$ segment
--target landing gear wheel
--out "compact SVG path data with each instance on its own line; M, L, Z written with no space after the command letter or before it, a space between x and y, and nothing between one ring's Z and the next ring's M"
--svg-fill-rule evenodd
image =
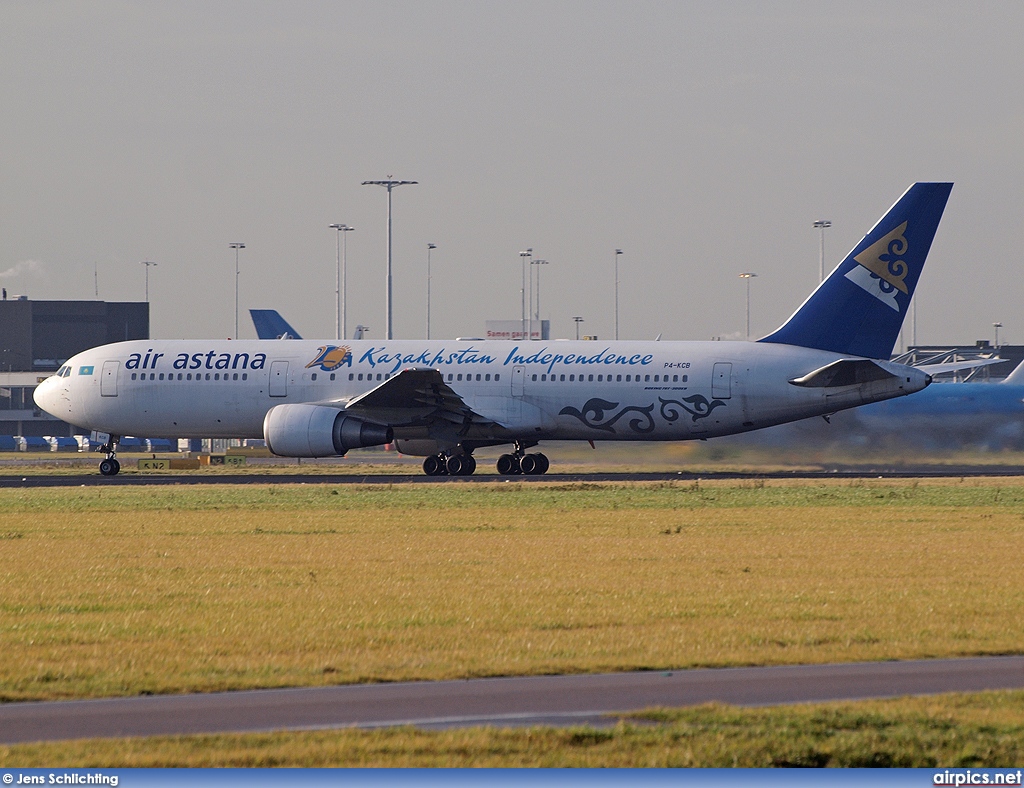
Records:
M454 454L447 458L446 463L446 469L449 476L459 476L464 475L464 470L466 466L464 455Z
M539 472L537 470L538 465L537 460L537 455L532 454L528 454L519 459L520 472L524 475L534 475Z
M121 468L120 464L116 458L116 453L117 447L120 441L120 436L114 435L109 435L107 442L100 447L100 451L106 452L106 458L100 462L99 469L102 475L107 476L113 476L118 474Z
M477 466L475 459L469 454L461 455L462 465L461 472L457 475L464 476L470 476L474 474Z
M447 474L446 466L443 457L438 455L433 455L426 458L423 463L423 469L425 474L429 476L439 476Z
M547 457L543 454L539 453L525 455L519 460L521 472L525 475L541 475L547 472L549 468L549 462Z
M517 475L521 473L520 463L520 459L514 455L510 454L502 454L497 461L496 468L499 475Z

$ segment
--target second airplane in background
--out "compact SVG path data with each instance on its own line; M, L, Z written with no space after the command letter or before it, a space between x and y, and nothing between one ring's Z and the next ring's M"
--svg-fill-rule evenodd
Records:
M888 361L953 184L920 183L913 185L780 328L757 342L624 342L386 341L245 341L157 340L116 343L80 353L35 389L35 402L49 413L79 427L110 434L100 472L110 475L120 469L115 454L119 436L264 438L272 453L292 457L325 457L392 442L404 453L425 456L424 471L429 475L474 473L476 448L505 444L513 447L496 462L499 474L544 474L550 464L543 453L528 451L544 440L666 441L708 438L753 430L918 392L931 382L927 372Z

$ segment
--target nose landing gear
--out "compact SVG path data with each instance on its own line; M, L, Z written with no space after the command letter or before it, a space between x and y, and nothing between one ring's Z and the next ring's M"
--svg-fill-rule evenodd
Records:
M100 473L105 476L113 476L118 474L120 470L120 464L116 457L116 449L121 436L110 435L107 442L101 446L100 450L106 453L106 458L100 462L99 467Z

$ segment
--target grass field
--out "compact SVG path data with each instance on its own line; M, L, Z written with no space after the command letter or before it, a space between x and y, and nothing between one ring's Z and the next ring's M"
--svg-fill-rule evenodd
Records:
M415 679L1020 653L1024 648L1024 591L1018 558L1024 547L1024 483L1016 480L945 482L728 482L645 485L568 485L519 484L370 487L306 485L0 490L0 619L0 698L7 701Z
M582 728L472 729L432 732L403 728L372 731L349 730L241 735L162 737L143 739L81 741L0 747L0 767L105 767L434 766L548 766L764 767L771 766L948 767L1015 767L1024 762L1024 692L992 692L977 694L758 709L740 709L714 705L643 713L607 729Z

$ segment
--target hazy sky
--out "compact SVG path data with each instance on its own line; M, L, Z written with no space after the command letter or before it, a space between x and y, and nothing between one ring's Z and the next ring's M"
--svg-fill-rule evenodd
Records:
M826 265L832 268L914 180L951 180L956 183L917 294L919 343L966 342L992 337L992 322L1004 322L1001 339L1024 344L1024 282L1019 274L1024 233L1024 4L1017 2L429 2L0 2L0 285L35 299L92 299L95 265L103 300L142 300L146 258L159 264L151 270L152 333L158 337L224 337L234 334L234 254L227 244L241 240L241 336L255 336L245 309L275 307L306 337L334 337L335 233L328 224L348 223L349 325L369 324L372 337L383 337L386 192L359 182L388 176L420 182L394 190L395 335L400 338L424 337L426 249L433 242L432 336L482 335L486 318L519 319L522 248L550 261L542 276L542 311L557 336L573 336L572 315L584 316L583 332L613 335L613 250L621 248L620 326L623 338L700 339L743 334L743 271L752 271L752 332L766 334L796 309L817 282L819 238L812 221L827 217Z

